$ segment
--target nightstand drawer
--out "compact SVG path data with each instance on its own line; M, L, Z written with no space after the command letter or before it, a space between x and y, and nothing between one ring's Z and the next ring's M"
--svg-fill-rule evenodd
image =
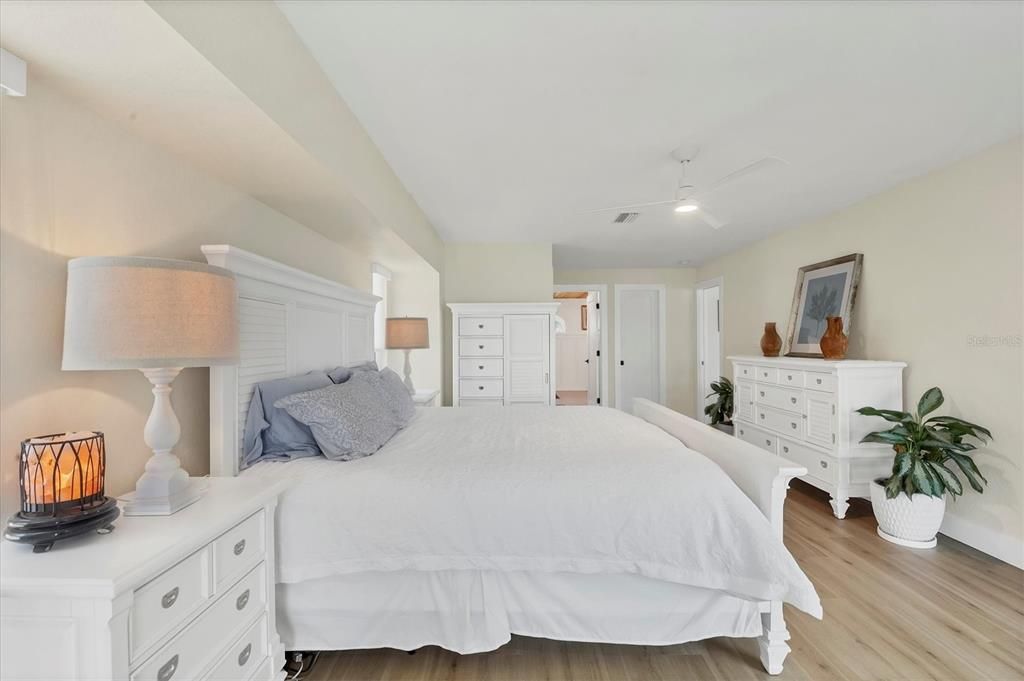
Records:
M218 590L229 581L236 578L248 568L261 560L265 550L265 513L261 510L221 536L214 543L214 553L215 559L214 568L215 580Z
M191 681L200 678L200 673L210 665L214 658L256 618L266 611L267 582L265 565L261 563L222 596L177 636L155 653L132 674L131 681Z
M238 681L250 678L253 672L261 663L267 655L267 619L264 615L251 627L241 639L231 644L205 681Z
M135 591L130 612L131 646L131 656L133 660L193 614L211 598L212 546L207 546L183 560Z

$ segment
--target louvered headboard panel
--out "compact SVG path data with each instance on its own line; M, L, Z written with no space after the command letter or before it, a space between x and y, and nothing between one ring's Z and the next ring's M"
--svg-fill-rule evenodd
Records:
M208 263L234 271L238 285L240 356L237 366L213 367L210 371L210 474L217 476L235 476L238 471L244 425L254 387L258 382L373 360L373 310L378 298L366 293L228 245L209 245L201 247Z

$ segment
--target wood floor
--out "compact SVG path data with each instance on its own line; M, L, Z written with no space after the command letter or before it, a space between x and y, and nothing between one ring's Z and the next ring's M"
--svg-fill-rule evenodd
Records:
M555 394L557 395L556 406L576 406L588 404L588 395L587 391L566 391L560 390Z
M769 678L803 680L1013 680L1024 679L1024 572L942 536L935 551L912 551L879 540L868 503L855 502L844 522L831 517L823 494L796 481L790 491L786 508L786 543L817 588L826 616L821 622L786 606L786 617L793 640L783 675L771 678L761 669L754 640L720 639L669 647L581 644L515 637L509 645L491 653L461 656L433 647L421 649L414 655L392 650L324 653L305 679L318 681L738 681Z

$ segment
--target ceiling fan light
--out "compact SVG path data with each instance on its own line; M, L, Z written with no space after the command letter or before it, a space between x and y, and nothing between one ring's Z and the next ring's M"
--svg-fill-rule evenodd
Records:
M684 203L677 206L674 210L678 213L688 213L696 211L699 209L699 205L692 203Z

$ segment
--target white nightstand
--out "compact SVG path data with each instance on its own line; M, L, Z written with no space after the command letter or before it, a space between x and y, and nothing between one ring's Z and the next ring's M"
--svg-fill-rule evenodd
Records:
M212 478L203 499L169 517L119 517L111 535L88 535L57 543L49 553L33 554L31 546L2 541L0 555L0 679L105 679L141 681L192 681L200 679L278 679L285 655L275 627L274 513L284 482L245 478Z
M439 390L435 389L429 390L417 390L413 395L413 400L417 407L432 407L437 406L437 398L439 394Z

